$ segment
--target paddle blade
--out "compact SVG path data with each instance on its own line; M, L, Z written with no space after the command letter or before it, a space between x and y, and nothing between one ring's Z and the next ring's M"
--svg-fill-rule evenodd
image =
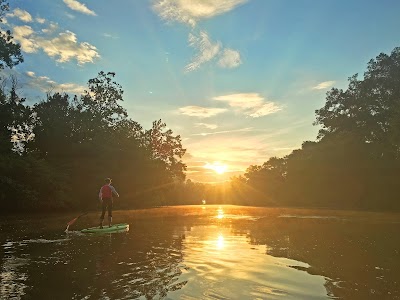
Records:
M76 220L80 217L77 217L67 223L68 227L69 226L76 222Z
M76 220L85 215L89 213L87 212L84 213L73 219L67 223L67 227L66 232L68 231L69 226L75 223L76 221Z

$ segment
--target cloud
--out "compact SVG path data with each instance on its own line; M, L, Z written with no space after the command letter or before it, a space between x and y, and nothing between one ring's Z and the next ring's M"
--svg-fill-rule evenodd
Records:
M196 117L205 118L211 117L217 115L226 111L226 109L220 108L208 108L196 106L185 106L187 107L183 107L179 108L180 113L184 115L192 116Z
M226 102L231 107L244 114L254 118L264 116L275 113L283 109L283 107L273 102L269 101L265 101L265 99L257 93L239 93L237 94L233 94L214 97L213 100Z
M296 145L297 141L293 141L291 134L296 133L299 127L295 126L288 128L284 124L281 128L272 128L260 130L256 128L244 128L228 130L222 134L212 134L199 138L193 138L185 143L185 147L189 149L192 156L191 158L184 158L189 168L200 165L192 162L220 161L228 165L230 170L244 171L250 164L261 164L274 156L282 157L291 153L293 149L299 148L302 142L302 138L299 138L297 147ZM276 130L280 133L266 137L266 132L275 133Z
M194 33L189 33L188 41L190 46L196 49L198 53L192 60L192 62L185 66L185 71L188 72L193 71L201 67L203 64L213 60L219 58L218 65L223 68L233 68L239 66L241 63L240 54L238 51L231 49L224 49L220 41L214 42L210 39L208 34L204 31L200 31L197 37Z
M335 83L335 81L324 81L326 82L322 82L317 85L311 88L314 90L319 90L326 89L334 85Z
M29 71L25 73L27 77L28 81L28 85L32 88L37 89L43 92L47 92L51 91L56 92L63 92L70 93L79 94L84 93L85 87L74 83L58 83L52 80L46 76L37 76L33 71Z
M20 19L21 21L26 22L31 22L33 21L32 17L27 11L23 10L19 9L21 8L18 8L14 9L13 13L6 14L8 15L6 16L12 17L16 17Z
M35 53L40 49L50 57L55 59L57 61L63 63L68 62L74 59L77 61L78 65L82 65L91 62L100 57L96 47L86 42L78 43L76 34L70 31L60 32L58 36L46 38L34 32L31 26L18 26L13 29L14 33L14 39L21 44L21 49L28 53ZM43 33L48 34L52 33L52 29L57 30L50 25L49 29L45 29Z
M230 11L238 6L247 2L249 0L192 0L188 1L182 0L153 0L152 8L160 18L170 22L174 21L188 25L194 28L199 20L213 17ZM190 33L188 38L189 46L196 49L197 53L189 64L185 65L185 72L190 72L200 68L201 65L214 59L218 59L218 65L222 68L234 68L242 64L240 54L237 50L229 49L223 49L222 44L220 41L213 42L205 31L200 31L199 34Z
M47 21L43 18L37 17L36 20L39 24L43 24Z
M208 129L216 129L218 126L215 124L199 123L195 123L195 126L198 127L204 127Z
M74 15L69 13L65 13L66 16L71 19L75 19L77 17Z
M202 64L211 60L218 54L222 46L220 42L213 43L209 38L208 34L202 30L198 37L190 33L189 36L189 45L194 48L198 50L198 54L194 58L191 63L190 63L184 68L187 72L195 70L199 68Z
M118 39L118 36L113 35L108 33L103 33L103 36L107 38L114 39Z
M238 66L242 63L241 61L240 54L238 51L230 49L224 49L222 54L218 62L218 65L223 68L233 68Z
M24 25L25 26L20 26L14 27L13 31L14 39L18 42L20 43L21 47L22 50L28 53L33 53L37 51L39 47L39 46L36 41L32 38L30 37L32 36L34 32L32 28L30 26Z
M50 40L43 40L39 43L43 50L48 56L53 57L59 62L65 62L69 61L74 58L76 59L79 65L90 62L93 62L95 58L99 57L96 47L86 42L81 43L77 43L76 34L70 31L65 32L61 33L57 37Z
M270 147L266 143L262 141L262 135L252 136L247 133L253 129L243 128L241 131L237 132L232 131L232 134L216 135L210 135L200 139L193 139L189 142L186 143L186 147L191 150L192 157L190 161L221 161L230 166L230 169L240 169L244 170L250 163L257 164L268 159L263 153L264 150ZM193 162L187 165L189 166L193 166ZM184 160L189 161L189 159Z
M276 104L272 102L269 102L264 104L260 107L259 107L248 116L255 118L264 116L275 113L282 110L282 107L277 105Z
M232 107L235 107L243 109L248 109L258 107L263 104L264 98L257 93L239 93L237 94L232 94L215 97L212 99L214 100L226 102Z
M237 132L248 132L253 130L252 126L247 128L238 129L232 130L228 130L213 132L204 133L192 134L192 136L205 136L214 135L230 133Z
M89 15L96 16L96 13L93 11L87 8L86 5L79 2L75 0L63 0L64 3L71 9L78 12Z
M153 9L161 18L169 22L174 21L187 24L194 27L199 20L213 17L227 12L232 10L239 5L248 1L246 0L193 0L189 1L181 0L155 0L153 3Z
M56 32L58 28L58 24L53 22L51 22L49 26L47 27L49 28L46 28L42 29L42 32L48 34L50 34Z

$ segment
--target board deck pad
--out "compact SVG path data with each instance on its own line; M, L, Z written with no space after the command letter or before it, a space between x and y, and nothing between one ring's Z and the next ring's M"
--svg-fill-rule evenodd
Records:
M86 233L107 233L118 232L129 231L129 224L125 223L120 223L122 224L115 224L110 227L108 227L108 225L103 226L103 228L98 227L100 226L88 228L86 229L82 229L81 232Z

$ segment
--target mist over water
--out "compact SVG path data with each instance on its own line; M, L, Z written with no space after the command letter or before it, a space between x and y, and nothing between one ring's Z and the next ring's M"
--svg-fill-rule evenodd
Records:
M65 224L76 216L72 215L31 216L5 217L0 222L1 263L0 276L1 284L0 299L338 299L400 299L400 285L398 277L400 269L400 215L396 214L315 210L283 209L230 206L205 206L186 206L114 212L114 223L130 223L130 231L110 234L82 234L80 230L97 224L99 214L91 213L80 219L65 232Z

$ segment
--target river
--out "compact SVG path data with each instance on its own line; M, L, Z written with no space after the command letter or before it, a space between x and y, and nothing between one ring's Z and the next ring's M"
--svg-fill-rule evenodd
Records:
M92 212L80 218L65 232L67 222L77 216L72 214L32 215L3 216L0 221L0 264L0 299L400 299L400 214L362 212L207 205L199 206L183 206L114 212L114 223L130 223L129 231L103 234L82 234L81 229L97 225L99 213Z

